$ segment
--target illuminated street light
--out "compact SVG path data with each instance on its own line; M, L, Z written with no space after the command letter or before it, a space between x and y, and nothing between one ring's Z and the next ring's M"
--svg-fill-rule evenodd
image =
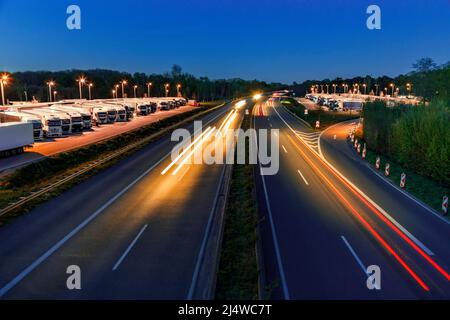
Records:
M5 99L4 90L4 86L7 85L7 82L9 78L7 74L3 74L1 80L0 84L1 88L2 101L2 105L5 105Z
M326 89L328 95L329 93L329 84L324 85L326 86Z
M134 92L134 98L136 98L136 93L138 86L136 85L133 86Z
M364 82L363 86L364 90L364 95L366 95L366 88L367 86Z
M181 95L180 88L181 90L181 84L177 84L176 89L177 87L177 97L180 97Z
M49 98L49 102L52 102L52 87L55 86L55 82L53 81L49 81L48 83L47 81L48 88Z
M122 80L121 83L122 97L123 99L124 97L124 86L127 85L127 81L126 80Z
M375 84L376 90L376 96L378 96L379 88L379 84Z
M262 98L262 94L258 93L253 96L253 100L257 101L258 100Z
M91 100L92 99L91 94L91 88L93 87L93 83L89 83L88 87L89 93L89 100Z
M411 83L407 83L406 86L406 88L408 92L408 97L411 93L412 89L412 84Z
M115 98L117 98L116 95L116 91L114 88L112 91L112 96L113 100Z
M333 90L334 90L334 94L336 94L336 84L332 84Z
M149 82L148 84L147 82L148 96L149 98L151 95L150 96L151 92L151 88L153 84L151 83L153 82Z
M392 89L392 96L394 96L394 91L395 87L394 83L392 83L389 85Z
M165 89L165 96L168 97L169 89L169 85L170 87L169 83L167 83L164 85Z
M82 87L85 83L86 82L86 78L82 76L83 77L81 77L77 80L79 85L79 95L81 101L82 98Z
M56 91L57 90L53 91L53 101L56 102L56 96L58 92Z

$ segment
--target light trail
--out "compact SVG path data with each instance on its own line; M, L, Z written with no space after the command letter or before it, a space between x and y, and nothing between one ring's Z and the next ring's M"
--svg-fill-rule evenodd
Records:
M233 114L230 118L227 123L224 127L222 131L224 132L219 133L219 138L222 135L226 135L226 133L229 129L232 123L236 117L237 115L237 113L233 113Z
M199 147L203 145L203 144L216 129L216 127L213 127L212 129L208 131L208 133L203 136L200 142L199 141L187 156L186 156L178 166L172 173L172 175L176 175L176 174L182 167L192 155Z
M236 111L237 110L232 110L227 116L222 123L219 128L216 132L216 136L220 136L220 132L221 130L227 122L227 121Z
M356 217L372 234L386 249L404 268L416 281L424 290L429 291L429 288L424 282L407 264L395 251L381 236L362 216L351 204L339 191L334 185L319 169L311 160L301 149L289 135L287 135L288 138L302 155L308 163L319 175L329 186L332 190L338 197L350 210Z
M183 151L161 172L161 175L164 175L186 152L206 134L211 128L212 127L209 127L201 134L188 146L183 148Z

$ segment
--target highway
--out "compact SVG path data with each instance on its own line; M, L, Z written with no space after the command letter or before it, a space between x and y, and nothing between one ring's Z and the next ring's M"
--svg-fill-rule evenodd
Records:
M161 111L145 116L134 117L131 121L125 122L117 122L113 124L108 124L97 127L93 127L91 130L80 133L74 133L67 137L55 138L48 138L43 141L36 142L32 147L26 149L25 153L16 156L0 159L0 175L4 172L8 173L13 169L43 158L49 156L81 147L107 139L155 122L159 121L178 114L193 110L194 107L188 105L166 111Z
M148 146L59 196L45 203L0 229L0 297L4 299L186 299L194 297L196 282L199 276L199 265L204 255L204 247L214 207L224 170L225 165L191 165L183 162L171 165L170 152L176 143L167 136ZM233 128L239 125L242 112L233 117L229 117L233 105L229 104L203 117L203 126L207 129L190 150L194 150L199 143L207 140L207 136L220 126ZM66 286L66 268L72 264L81 268L81 290L69 290ZM186 159L190 152L186 152L180 160ZM189 124L188 129L193 132L193 126Z
M389 185L363 164L345 140L348 124L331 128L321 135L319 144L319 133L307 127L281 106L270 107L264 103L256 108L264 111L254 113L254 125L256 129L277 129L280 146L280 169L277 175L261 176L257 167L257 197L260 204L262 244L267 287L271 289L270 298L280 299L448 299L450 295L449 277L450 263L450 251L448 245L450 238L450 226L447 222ZM381 290L369 290L367 286L367 268L371 265L379 266L381 273Z

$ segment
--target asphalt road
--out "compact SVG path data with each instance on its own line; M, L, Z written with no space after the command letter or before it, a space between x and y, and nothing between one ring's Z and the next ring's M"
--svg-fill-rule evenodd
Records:
M169 154L176 143L171 141L169 136L152 144L41 206L0 229L0 297L7 299L187 299L197 273L196 267L204 240L206 227L211 214L224 166L220 165L184 165L175 176L171 174L176 166L162 176L163 169L171 162ZM78 265L81 270L81 290L67 290L66 281L69 276L66 272L69 265ZM231 109L230 104L203 117L204 124L219 126ZM238 115L230 128L239 123ZM188 129L192 132L194 127L190 125Z
M280 146L280 169L277 175L257 176L257 194L261 209L261 223L262 245L267 282L271 298L283 299L446 299L450 297L449 275L445 272L450 271L449 224L398 191L373 173L367 166L361 163L342 137L342 129L335 142L333 128L322 135L320 146L316 141L319 135L313 130L305 126L282 107L270 107L262 105L263 112L258 112L254 119L256 129L277 129ZM381 290L369 290L367 286L367 268L371 265L379 266L381 273ZM320 149L329 163L319 156Z
M125 122L117 122L113 124L106 124L99 127L94 126L91 130L80 133L75 133L65 137L57 138L49 138L39 142L35 142L31 148L27 148L23 154L11 157L0 159L0 173L8 171L9 173L13 169L43 158L49 156L84 146L110 138L138 128L164 119L178 114L193 110L195 107L186 105L178 108L166 111L161 111L145 116L134 117L131 121Z

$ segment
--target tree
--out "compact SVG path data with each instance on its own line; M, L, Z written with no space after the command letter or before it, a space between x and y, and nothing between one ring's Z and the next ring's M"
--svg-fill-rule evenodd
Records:
M432 58L426 57L424 58L419 59L412 65L416 72L427 72L436 69L437 65L433 60Z
M175 63L172 67L172 68L171 72L172 78L177 78L181 76L182 72L182 67L176 64Z

